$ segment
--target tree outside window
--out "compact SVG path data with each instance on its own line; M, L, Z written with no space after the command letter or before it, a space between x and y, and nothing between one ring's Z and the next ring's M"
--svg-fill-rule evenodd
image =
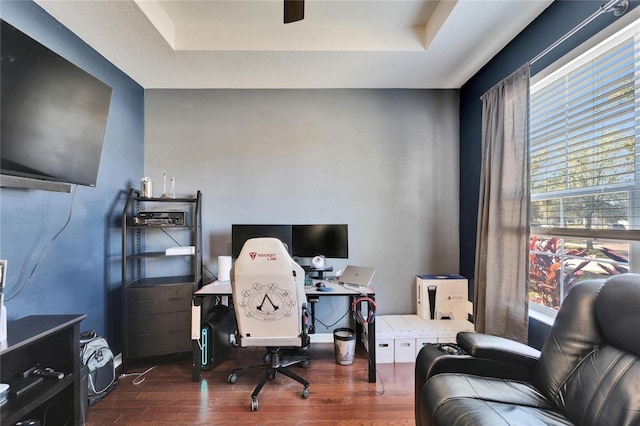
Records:
M530 116L531 192L530 216L531 226L529 277L529 299L531 303L557 310L568 291L581 280L638 271L640 267L640 145L640 88L640 74L638 60L640 49L640 26L637 22L531 86Z

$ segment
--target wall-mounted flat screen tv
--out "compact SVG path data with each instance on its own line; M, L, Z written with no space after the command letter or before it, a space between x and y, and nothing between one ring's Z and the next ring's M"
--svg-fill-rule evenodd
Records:
M1 20L0 77L1 90L0 95L0 174L90 186L95 186L110 105L112 88L6 22Z

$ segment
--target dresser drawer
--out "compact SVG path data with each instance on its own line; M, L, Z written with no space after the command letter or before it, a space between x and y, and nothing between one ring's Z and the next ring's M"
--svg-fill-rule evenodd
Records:
M192 284L165 285L160 285L145 287L135 287L126 289L127 316L130 317L153 314L175 312L190 311L192 302Z
M150 315L136 318L130 321L128 325L129 330L128 339L128 357L143 357L168 353L173 353L191 350L191 312L179 312L174 313Z

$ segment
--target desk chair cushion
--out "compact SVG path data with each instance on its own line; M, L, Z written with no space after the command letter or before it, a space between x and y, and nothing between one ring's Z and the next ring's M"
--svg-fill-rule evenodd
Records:
M302 339L304 320L303 310L306 305L306 297L304 291L304 270L292 260L281 241L274 238L255 238L246 242L232 270L232 290L236 311L241 346L304 346Z

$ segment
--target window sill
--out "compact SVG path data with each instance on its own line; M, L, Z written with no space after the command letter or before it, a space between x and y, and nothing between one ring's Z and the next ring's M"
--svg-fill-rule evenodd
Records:
M549 326L553 326L557 312L551 309L530 303L529 306L529 318L533 319Z

